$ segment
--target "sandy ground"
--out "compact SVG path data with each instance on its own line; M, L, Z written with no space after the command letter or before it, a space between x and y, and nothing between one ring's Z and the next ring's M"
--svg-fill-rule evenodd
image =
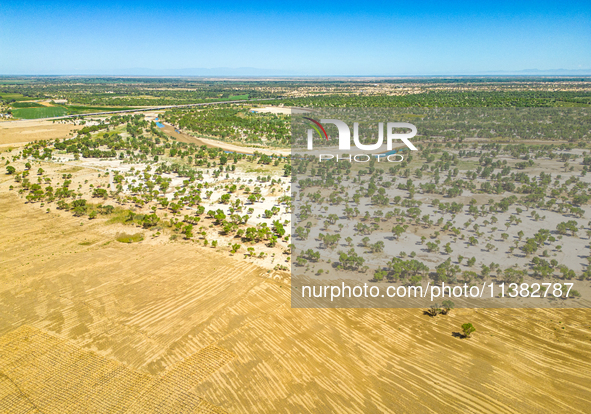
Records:
M556 259L559 264L564 264L579 274L587 268L590 238L586 233L589 229L590 208L588 204L580 207L586 213L580 218L567 212L561 213L556 211L513 205L505 212L496 212L477 217L467 214L470 199L475 199L479 208L492 200L497 203L511 194L482 194L465 190L460 197L448 198L438 194L417 194L414 199L422 202L420 218L425 215L435 222L442 218L442 223L451 222L460 229L465 239L460 239L445 231L437 238L441 244L435 253L428 252L426 243L436 241L432 237L434 232L442 229L435 225L413 224L407 217L408 230L401 235L399 239L394 239L390 230L398 223L393 219L380 221L380 229L367 236L355 231L355 225L359 223L365 212L369 212L372 217L376 211L388 212L398 207L391 204L384 206L373 205L369 198L362 197L359 204L351 203L351 207L358 208L361 213L358 219L345 220L344 205L312 204L311 211L315 214L336 214L343 219L337 223L344 225L339 230L334 224L329 232L338 232L341 237L338 247L333 250L324 249L319 241L318 234L327 232L321 220L311 228L310 235L306 241L298 241L295 245L304 250L310 248L322 251L323 258L338 261L339 251L346 251L350 248L345 242L346 237L351 237L353 246L365 259L371 270L367 273L349 271L325 273L316 279L327 281L345 279L364 282L372 278L374 269L383 268L395 256L399 256L402 251L408 254L415 251L417 260L423 261L432 269L449 258L456 264L459 255L476 258L475 266L469 267L465 261L461 265L462 272L480 270L482 265L499 264L502 270L515 265L519 268L527 268L534 256L525 254L518 248L511 254L510 249L517 242L520 247L526 239L543 229L548 229L557 240L552 243L548 242L539 250L538 254L545 250L549 253L546 260ZM575 170L566 173L560 160L537 159L534 166L524 170L528 175L550 174L562 184L573 177L584 183L591 183L591 175L581 176L582 167L579 162L574 162ZM464 204L463 214L444 213L432 205L434 198L446 203L456 202ZM557 234L556 228L558 224L571 220L577 222L579 230L577 236ZM406 199L409 192L397 188L399 183L405 183L406 179L396 178L395 183L384 192L391 200L396 196ZM381 241L385 244L383 253L369 253L367 248L360 247L364 237L368 237L371 244ZM591 296L591 287L588 282L573 280L575 288L587 301ZM342 191L352 194L360 187L359 183L345 180L341 183ZM319 269L332 270L331 264L324 260L310 267L308 273L313 274ZM431 181L432 177L417 179L414 175L410 178L416 187ZM506 160L509 166L514 166L517 160L505 157L497 157L501 160ZM295 209L309 202L307 198L299 199L295 204ZM444 253L442 247L448 243L453 250L451 254ZM471 245L468 240L472 235L478 238L478 245ZM472 182L478 187L487 180L478 178ZM327 200L333 189L320 191ZM522 221L508 225L511 216ZM536 220L533 216L533 211L544 218ZM475 223L479 226L478 231L482 233L479 237L474 228ZM309 188L307 192L315 192L318 188ZM298 267L298 274L307 272ZM507 234L507 240L502 239L502 233ZM414 161L413 169L421 163ZM489 243L494 247L490 250L486 247ZM421 243L421 237L426 237L425 243ZM471 219L469 226L463 225ZM499 222L492 222L494 216ZM518 235L523 230L523 237Z
M57 413L74 412L206 412L263 413L325 412L484 413L587 412L591 402L591 331L589 310L548 310L502 309L458 310L445 317L429 318L419 309L290 309L289 280L251 264L217 254L213 250L182 243L151 244L144 242L124 245L113 240L119 228L50 213L7 192L0 194L0 281L0 411ZM467 321L478 328L471 339L460 339L452 335Z
M121 194L122 198L131 195L129 184L137 185L144 182L143 173L146 169L153 173L153 166L140 163L129 163L118 160L104 160L93 158L75 160L73 155L58 150L51 161L20 160L12 163L19 171L24 170L26 161L31 161L34 169L43 168L45 179L51 179L52 185L60 185L63 173L72 173L71 188L76 188L79 193L91 203L100 204L104 200L91 197L94 187L116 190L112 177L117 173L125 176L126 180ZM252 226L264 222L270 226L275 219L285 224L286 234L290 234L291 213L287 211L286 205L278 202L278 198L289 194L289 184L283 176L281 184L274 184L257 182L257 175L267 175L274 167L257 169L252 172L244 172L249 168L258 165L242 162L232 176L253 190L258 187L263 198L255 203L246 203L240 214L244 216L251 207L253 211L249 216L247 226ZM195 234L202 225L207 234L206 238L209 242L216 240L220 249L225 249L229 255L228 243L239 243L243 246L236 256L243 257L245 261L254 263L267 269L271 269L278 265L290 267L284 252L288 245L287 241L280 239L275 247L270 248L262 243L245 244L231 235L220 235L218 226L208 227L214 221L206 215L202 215L202 222L195 226ZM220 197L225 193L224 186L234 184L233 180L226 179L224 175L215 178L210 170L203 173L203 183L208 183L213 194L208 198L204 195L201 204L205 207L205 211L221 209L229 214L228 205L220 203ZM131 201L119 203L112 199L104 203L131 210L139 214L151 214L150 204L140 207ZM172 183L164 196L172 201L176 188L181 188L186 177L166 173L161 176L170 179ZM157 231L146 232L147 243L162 244L164 240L168 240L172 233L166 233L156 239L148 237ZM10 176L0 174L0 191L8 192L10 184L14 184ZM43 204L47 208L63 216L70 216L71 213L57 209L57 201ZM179 213L177 219L187 215L194 216L196 207L184 207ZM171 219L173 213L159 206L158 213L163 221ZM270 219L264 219L264 212L275 207L280 211ZM246 199L247 195L241 189L232 194L232 200L239 198ZM248 247L254 247L256 257L245 256ZM133 232L135 228L121 225L120 232ZM193 243L203 243L203 236L195 235ZM265 253L265 257L259 257L260 253ZM107 171L113 174L106 175Z
M24 121L9 121L0 123L0 145L5 145L19 143L29 142L37 140L45 140L59 138L61 139L69 136L70 132L82 128L82 126L73 125L72 123L57 122L37 120L26 120Z
M265 113L282 114L286 114L288 115L295 114L307 113L311 111L309 109L294 107L280 107L269 106L265 107L252 107L250 110L257 113Z

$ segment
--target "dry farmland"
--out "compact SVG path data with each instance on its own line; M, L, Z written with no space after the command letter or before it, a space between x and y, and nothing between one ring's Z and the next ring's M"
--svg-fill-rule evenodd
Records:
M591 331L588 310L460 309L443 318L427 318L420 309L290 309L289 281L279 275L203 247L180 243L151 244L147 242L127 244L114 242L114 230L98 222L81 222L78 218L51 213L4 192L0 201L1 273L0 313L0 411L16 413L143 412L487 412L516 413L541 412L585 412L590 405ZM466 319L479 328L471 340L460 340L452 335Z
M29 121L9 121L0 123L0 146L30 142L36 140L61 139L69 137L71 132L83 127L71 124L64 121L55 122L39 120L31 120Z

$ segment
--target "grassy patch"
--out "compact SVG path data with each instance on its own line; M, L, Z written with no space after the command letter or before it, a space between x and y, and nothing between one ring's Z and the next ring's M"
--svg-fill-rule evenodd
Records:
M258 168L247 168L246 171L246 173L259 173L268 174L272 173L272 170L270 169Z
M269 175L273 175L278 174L282 175L283 169L283 164L276 166L272 164L274 163L268 164L259 164L248 161L241 161L237 166L237 168L248 173L253 173ZM231 154L228 155L231 157Z
M122 243L129 243L138 242L144 240L143 234L141 233L130 234L124 233L120 233L116 235L116 240Z
M477 161L464 161L460 160L458 163L457 168L462 171L467 170L475 170L479 164Z
M243 95L239 95L231 96L227 99L232 100L241 100L248 99L249 97L248 93Z
M130 210L121 208L122 207L115 207L115 208L114 212L110 215L108 220L107 220L106 224L136 224L132 221L128 221L128 217Z
M14 109L12 112L14 117L18 118L27 119L45 118L62 116L67 114L68 110L60 106L56 106L54 107L46 107L24 108Z
M83 167L74 166L69 168L58 170L59 173L74 173L80 171L84 169L84 167Z
M27 97L23 96L22 94L16 93L3 93L1 94L0 95L0 99L6 100L7 101L11 100L20 101L33 100L39 98Z
M95 241L86 241L84 242L80 242L79 245L84 246L89 246L95 243Z

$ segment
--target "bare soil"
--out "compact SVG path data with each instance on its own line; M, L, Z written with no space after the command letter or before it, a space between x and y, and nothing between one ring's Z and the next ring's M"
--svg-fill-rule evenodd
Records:
M62 139L69 137L70 132L80 129L83 126L74 125L70 123L64 123L48 121L31 120L25 121L9 121L0 123L0 145L4 146L13 144L24 143L39 140L46 140L58 138Z
M457 309L447 316L429 317L420 309L291 309L289 281L284 276L203 247L182 243L118 243L113 239L118 230L99 222L48 212L36 205L27 204L13 193L0 193L0 411L57 413L76 412L268 412L436 412L440 413L483 412L492 413L587 412L591 402L591 311L583 309ZM470 321L477 329L468 340L458 338L459 326Z

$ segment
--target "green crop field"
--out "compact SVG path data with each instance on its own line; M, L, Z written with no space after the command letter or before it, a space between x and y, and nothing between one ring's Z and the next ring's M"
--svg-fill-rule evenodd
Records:
M7 101L13 100L18 101L23 101L36 99L36 98L25 96L19 93L1 93L0 95L0 99Z
M131 107L97 107L75 106L58 106L46 107L34 102L29 103L23 102L16 102L11 105L14 108L12 112L15 118L32 119L54 117L66 115L73 115L98 112L104 112L122 110L135 109Z
M14 109L12 112L14 117L19 118L27 119L44 118L62 116L67 114L68 110L66 108L59 106L54 107L25 108Z
M92 112L105 112L112 111L125 110L136 109L133 107L113 107L93 106L95 107L89 106L84 106L72 105L67 107L70 112L74 114Z
M33 82L32 81L31 79L21 79L17 80L13 79L0 79L0 84L18 85L25 84Z
M242 94L244 95L239 95L231 96L227 99L231 100L239 100L248 99L249 97L249 95L247 94Z

